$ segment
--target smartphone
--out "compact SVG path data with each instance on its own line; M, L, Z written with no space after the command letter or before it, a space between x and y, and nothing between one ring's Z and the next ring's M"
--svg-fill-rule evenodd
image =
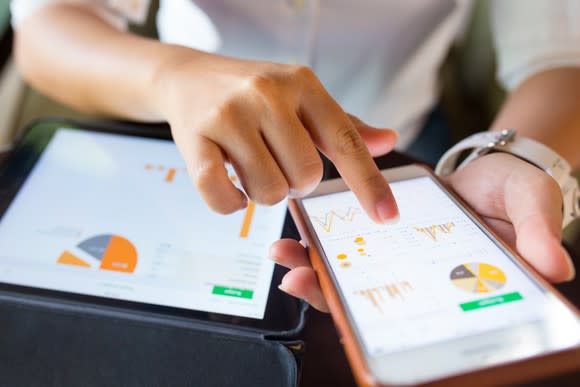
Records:
M382 171L399 205L400 219L392 224L376 224L365 214L353 194L341 179L324 181L310 196L289 201L290 210L304 240L357 383L364 386L426 384L469 385L513 383L580 368L580 316L577 310L504 243L457 197L452 193L425 167L411 165Z

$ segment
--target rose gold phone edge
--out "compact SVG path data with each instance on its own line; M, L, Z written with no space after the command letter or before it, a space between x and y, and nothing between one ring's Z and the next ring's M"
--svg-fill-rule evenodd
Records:
M340 294L327 265L316 247L318 243L306 221L302 206L297 203L301 200L289 199L289 209L291 214L302 238L306 243L312 265L316 273L350 365L358 385L371 387L382 386L369 369L363 349L358 343L357 336L349 321L346 310L342 303ZM426 386L464 386L467 381L470 386L477 385L473 382L485 380L482 385L523 382L573 370L578 368L580 363L580 346L561 351L549 353L534 357L468 372L453 375L422 384ZM555 296L580 319L580 312L548 282L541 277L519 254L512 249L494 232L487 225L465 202L449 189L426 167L419 165L412 165L412 167L421 169L423 173L416 176L429 176L461 207L490 234L501 244L503 248L514 256L518 261L533 277L537 281ZM305 198L341 191L332 187L333 182L341 181L341 179L334 179L328 181L323 185ZM405 166L396 168L388 169L389 173L396 174L397 170L411 167ZM394 181L413 178L402 174L404 177Z

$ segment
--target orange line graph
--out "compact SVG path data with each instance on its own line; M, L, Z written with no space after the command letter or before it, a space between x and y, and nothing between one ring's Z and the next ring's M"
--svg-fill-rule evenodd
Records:
M330 233L332 230L335 218L345 222L352 222L355 215L360 214L361 210L350 206L344 214L340 213L337 211L333 210L325 214L324 217L311 216L310 218L324 230L325 232Z

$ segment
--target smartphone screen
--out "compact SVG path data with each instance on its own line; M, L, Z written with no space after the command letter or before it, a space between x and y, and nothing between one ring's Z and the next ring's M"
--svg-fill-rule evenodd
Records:
M478 225L428 175L389 183L400 208L400 218L396 223L379 225L366 216L352 192L346 191L302 199L303 208L310 220L361 343L368 356L373 357L403 351L458 338L468 339L472 336L530 322L540 321L553 312L554 300ZM577 330L567 333L578 337Z

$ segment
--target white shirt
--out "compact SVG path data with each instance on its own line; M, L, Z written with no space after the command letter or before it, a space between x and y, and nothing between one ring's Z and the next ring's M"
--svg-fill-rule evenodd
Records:
M372 125L395 128L400 132L399 148L404 148L412 142L438 98L438 69L452 43L461 33L472 6L471 0L267 0L162 0L156 19L161 40L228 56L288 63L298 63L311 66L330 93L348 112L356 115ZM497 50L499 79L509 91L535 73L551 68L563 66L580 66L580 0L496 0L491 3L492 31ZM12 0L13 22L15 26L37 8L54 1L87 2L99 7L101 14L115 25L144 21L148 0Z

